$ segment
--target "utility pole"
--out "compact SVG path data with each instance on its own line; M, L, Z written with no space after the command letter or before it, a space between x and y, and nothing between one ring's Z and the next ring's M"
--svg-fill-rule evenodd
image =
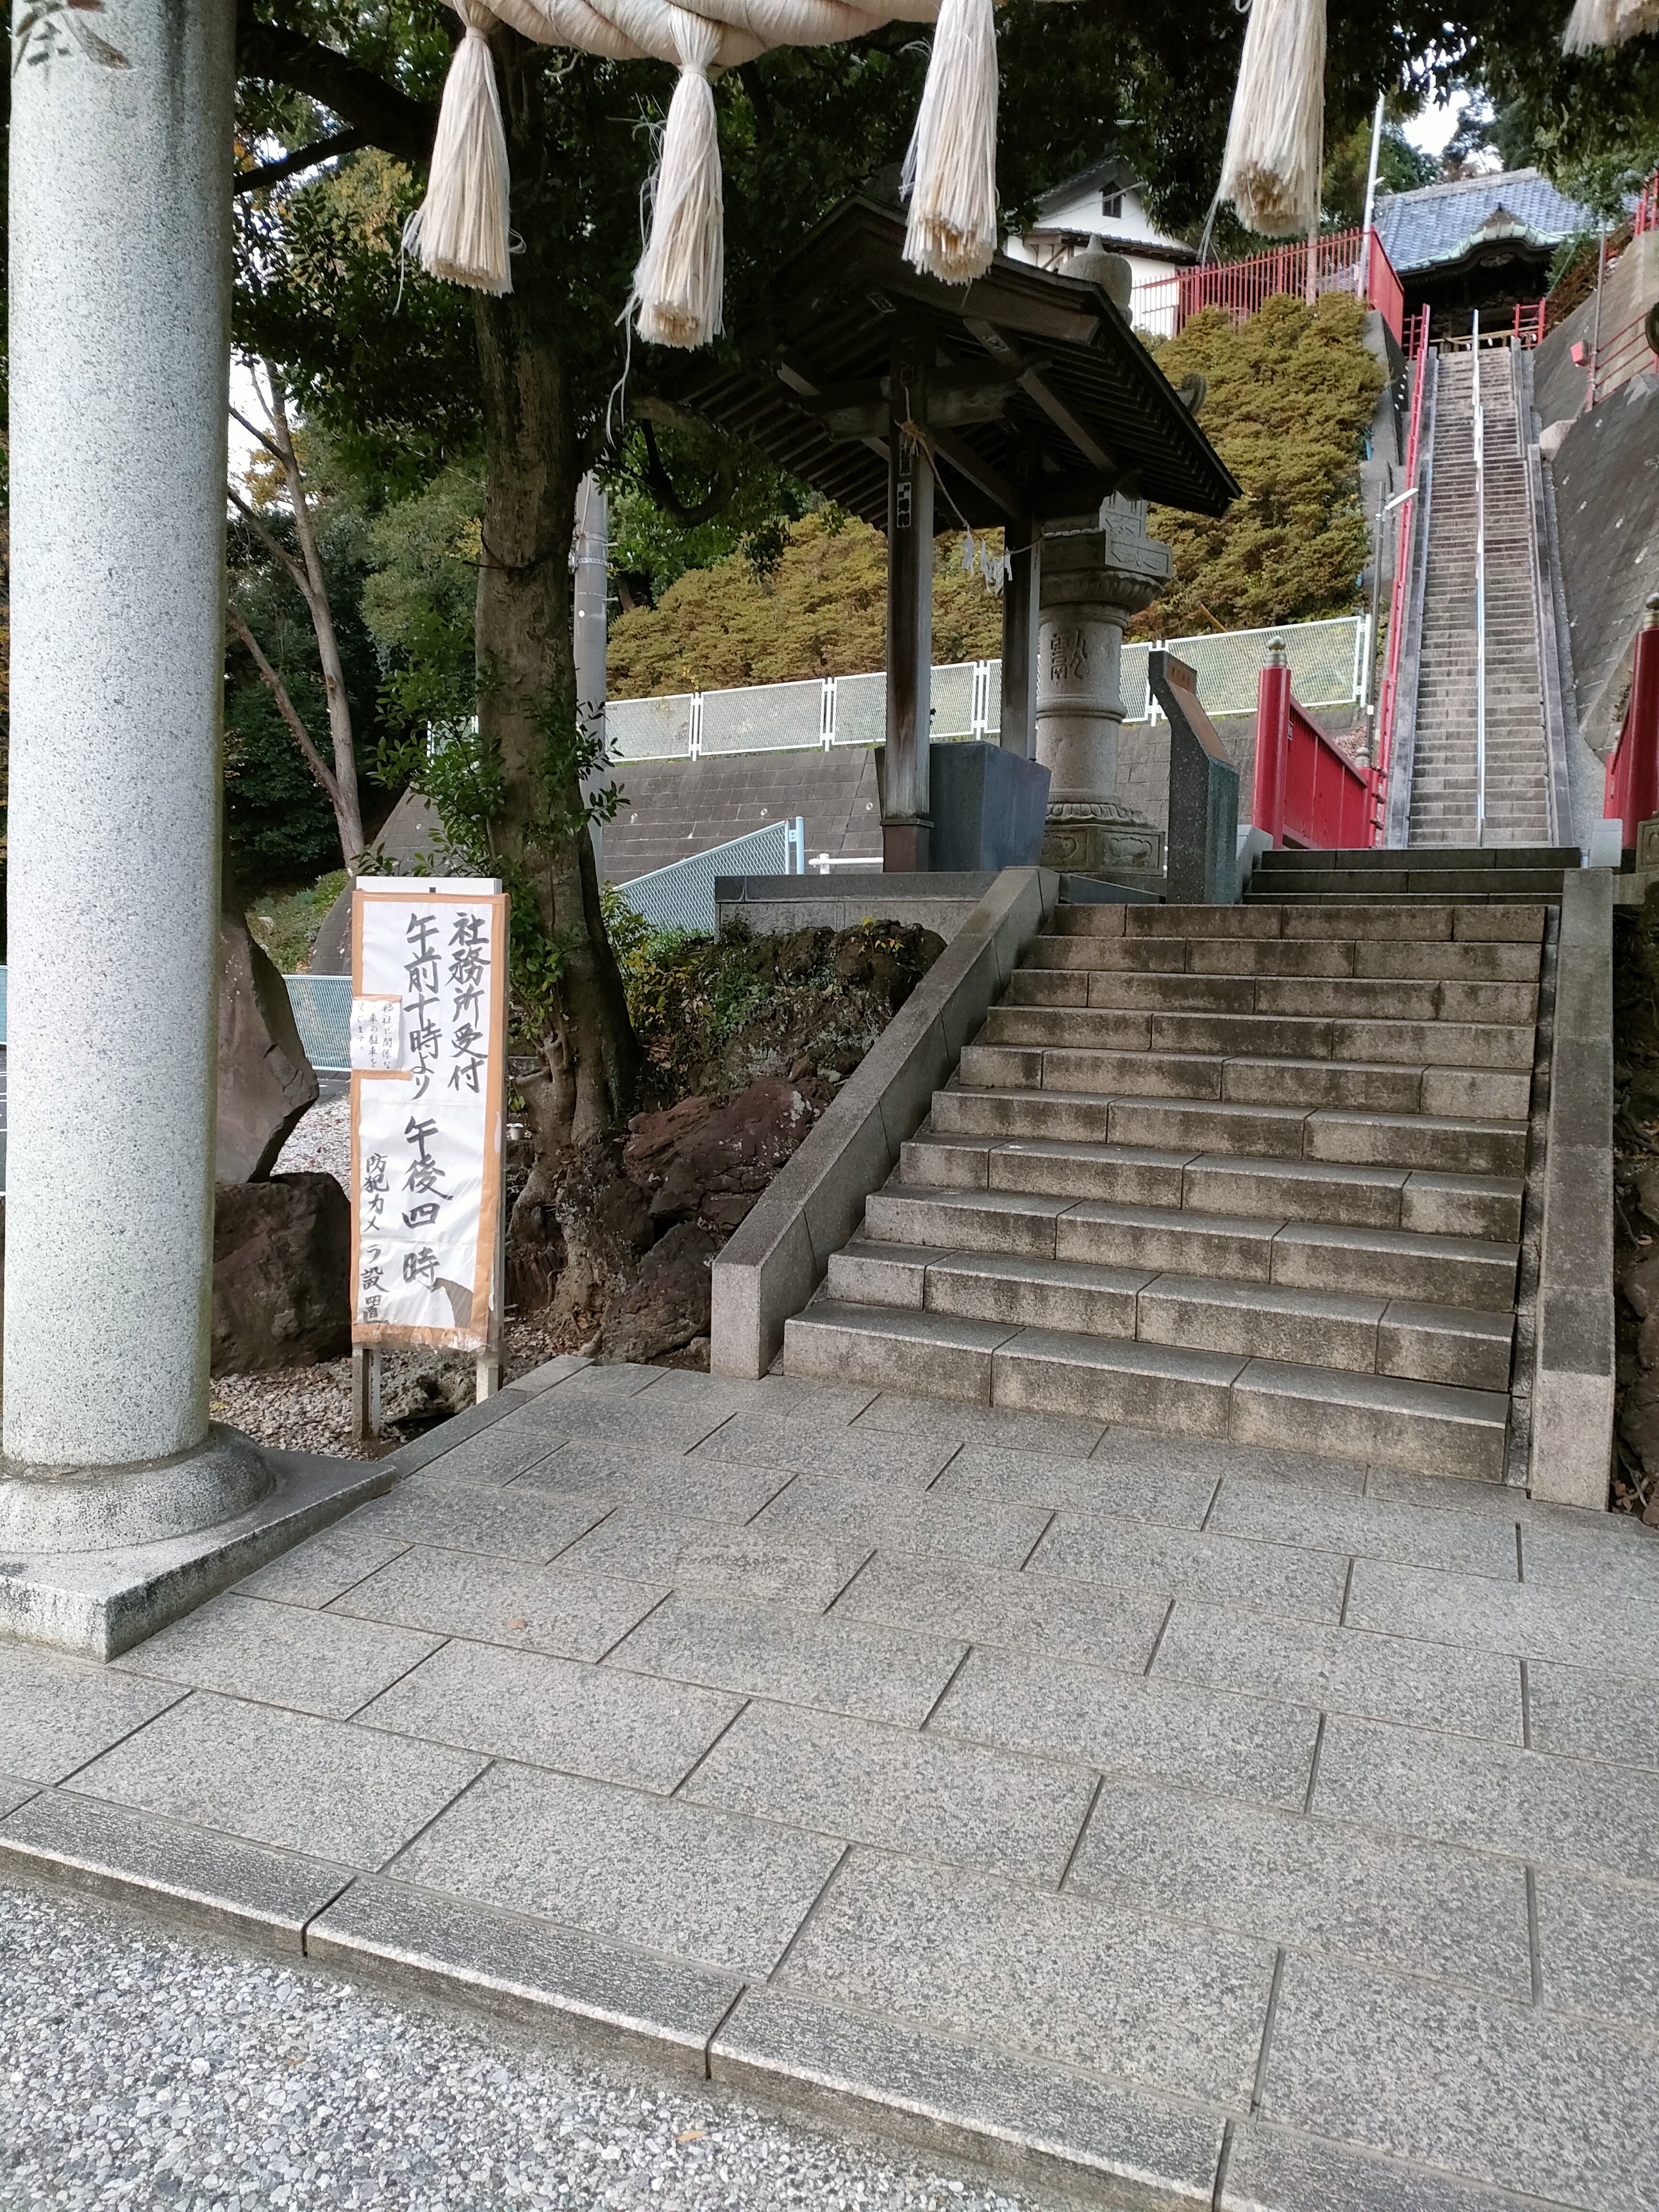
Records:
M1384 116L1384 94L1379 92L1374 114L1359 255L1358 288L1369 300L1371 246L1374 227L1375 204L1379 167L1381 139Z

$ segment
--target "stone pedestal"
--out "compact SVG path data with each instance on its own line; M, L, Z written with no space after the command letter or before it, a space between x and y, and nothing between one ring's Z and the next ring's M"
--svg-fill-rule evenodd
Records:
M1138 877L1163 868L1164 833L1116 794L1119 746L1126 709L1121 690L1121 642L1127 623L1158 596L1173 574L1170 548L1145 532L1145 502L1112 499L1095 515L1045 526L1042 544L1036 702L1036 757L1052 773L1043 865L1060 871L1107 878Z

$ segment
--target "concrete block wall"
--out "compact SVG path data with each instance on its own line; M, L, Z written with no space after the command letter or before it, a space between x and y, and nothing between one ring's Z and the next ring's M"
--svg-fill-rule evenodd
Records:
M694 760L617 763L611 771L623 793L622 805L604 832L605 873L621 883L779 820L805 819L807 857L822 851L866 860L879 868L882 847L873 748L848 747L823 750L714 756Z

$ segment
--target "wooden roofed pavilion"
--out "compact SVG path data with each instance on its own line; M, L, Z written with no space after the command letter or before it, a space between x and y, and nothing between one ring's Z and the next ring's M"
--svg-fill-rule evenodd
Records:
M1001 744L1029 757L1032 747L1041 535L1045 523L1091 514L1112 494L1218 516L1240 490L1186 404L1102 284L998 257L983 276L962 288L920 275L903 259L904 218L897 210L855 196L825 218L787 260L770 289L765 325L743 332L726 358L704 354L666 366L660 398L751 441L769 459L889 537L887 750L884 830L888 867L928 866L928 734L933 542L936 528L1001 529L1014 567L1005 593Z

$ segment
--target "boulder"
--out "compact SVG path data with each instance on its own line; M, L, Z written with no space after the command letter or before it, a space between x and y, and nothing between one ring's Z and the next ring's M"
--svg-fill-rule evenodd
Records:
M252 937L225 854L222 861L218 1006L218 1066L216 1180L228 1186L267 1176L294 1127L319 1096L319 1085L299 1036L285 983L275 964Z
M312 1364L342 1356L350 1349L350 1220L348 1197L333 1176L304 1173L219 1185L216 1195L211 1352L214 1374L241 1373Z
M716 1248L714 1237L692 1222L682 1222L669 1229L646 1255L635 1284L611 1307L597 1352L604 1362L647 1362L678 1350L708 1334L711 1312L711 1267Z

